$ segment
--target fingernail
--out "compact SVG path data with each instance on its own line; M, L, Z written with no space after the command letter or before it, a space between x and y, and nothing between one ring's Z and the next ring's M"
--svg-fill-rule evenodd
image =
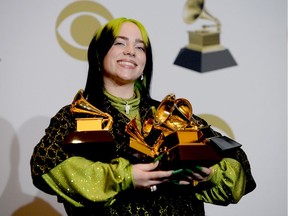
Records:
M189 169L185 169L185 172L189 172L187 173L192 174L193 172L193 171Z
M202 171L202 167L200 166L195 166L195 168L201 171Z
M156 162L160 160L163 156L163 154L160 155L154 159L154 162Z
M174 184L179 185L179 180L170 180L169 182Z
M180 173L183 172L183 169L180 169L172 171L172 175L175 175Z

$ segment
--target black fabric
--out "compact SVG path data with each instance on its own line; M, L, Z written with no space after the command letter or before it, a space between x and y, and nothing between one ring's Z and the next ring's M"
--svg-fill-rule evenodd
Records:
M66 211L69 216L76 216L85 215L89 216L104 215L117 215L122 216L126 215L145 216L156 216L160 215L165 216L203 216L205 215L203 202L197 200L194 195L192 187L166 185L158 187L157 192L151 192L148 190L129 190L122 193L116 196L116 202L112 206L104 208L105 207L99 207L95 208L92 204L91 206L87 205L86 208L77 208L67 203L64 204Z
M90 203L85 199L78 201L85 204L85 208L76 208L69 204L59 198L59 202L63 202L68 215L83 215L87 216L100 215L177 215L182 216L187 215L196 216L200 216L204 215L204 208L203 203L197 200L194 195L193 187L187 186L178 186L174 184L160 186L158 190L152 193L149 191L134 189L119 193L116 197L116 202L109 207L104 207L100 204ZM75 118L80 116L70 113L70 105L62 108L51 120L49 126L46 130L44 136L36 146L30 161L32 177L34 185L45 192L51 194L55 194L47 185L41 176L74 154L63 149L62 144L65 137L76 129ZM130 136L125 131L125 127L129 119L112 106L109 102L107 98L104 98L104 107L102 111L108 113L112 116L114 121L112 130L110 132L114 139L115 145L111 147L111 151L108 155L112 158L122 157L128 159L132 163L149 162L150 158L146 157L140 158L133 156L137 152L129 147ZM231 152L227 156L237 159L242 165L246 173L247 179L246 193L252 191L256 185L250 171L250 166L247 157L241 148L239 150ZM151 99L147 100L141 99L139 110L142 122L153 116L151 106L158 106L159 102ZM204 120L196 116L193 117L202 124L207 125ZM210 135L218 135L211 128ZM97 158L92 159L97 161Z

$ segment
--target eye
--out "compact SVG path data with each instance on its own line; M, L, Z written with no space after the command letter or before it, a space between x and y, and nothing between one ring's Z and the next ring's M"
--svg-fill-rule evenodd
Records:
M87 60L87 49L90 42L97 29L110 20L114 18L107 9L103 6L95 2L87 1L79 1L69 5L61 11L57 19L56 24L56 36L59 43L66 53L75 58L81 60Z
M138 44L136 44L135 48L138 50L145 52L146 52L146 48L144 44L140 43Z
M117 38L116 38L113 44L114 45L121 45L125 46L126 44L124 40Z
M143 46L137 46L136 49L146 52L146 48Z
M124 47L125 44L121 42L115 42L114 45L123 45Z

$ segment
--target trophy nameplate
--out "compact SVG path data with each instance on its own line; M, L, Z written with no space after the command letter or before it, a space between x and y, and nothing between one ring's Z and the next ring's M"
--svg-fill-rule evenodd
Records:
M102 118L76 118L76 131L93 131L102 130Z
M167 136L165 139L167 143L167 147L169 148L175 145L175 143L190 143L197 142L201 139L203 135L201 131L202 130L196 130L190 129L192 130L186 129L184 130L179 130Z

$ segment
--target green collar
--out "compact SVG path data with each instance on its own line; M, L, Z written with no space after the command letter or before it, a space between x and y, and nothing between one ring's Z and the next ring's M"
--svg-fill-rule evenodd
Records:
M141 96L139 91L136 90L133 97L129 98L130 99L125 99L118 97L115 96L104 90L104 93L108 98L111 104L122 113L129 117L130 119L136 116L139 112L139 105Z

